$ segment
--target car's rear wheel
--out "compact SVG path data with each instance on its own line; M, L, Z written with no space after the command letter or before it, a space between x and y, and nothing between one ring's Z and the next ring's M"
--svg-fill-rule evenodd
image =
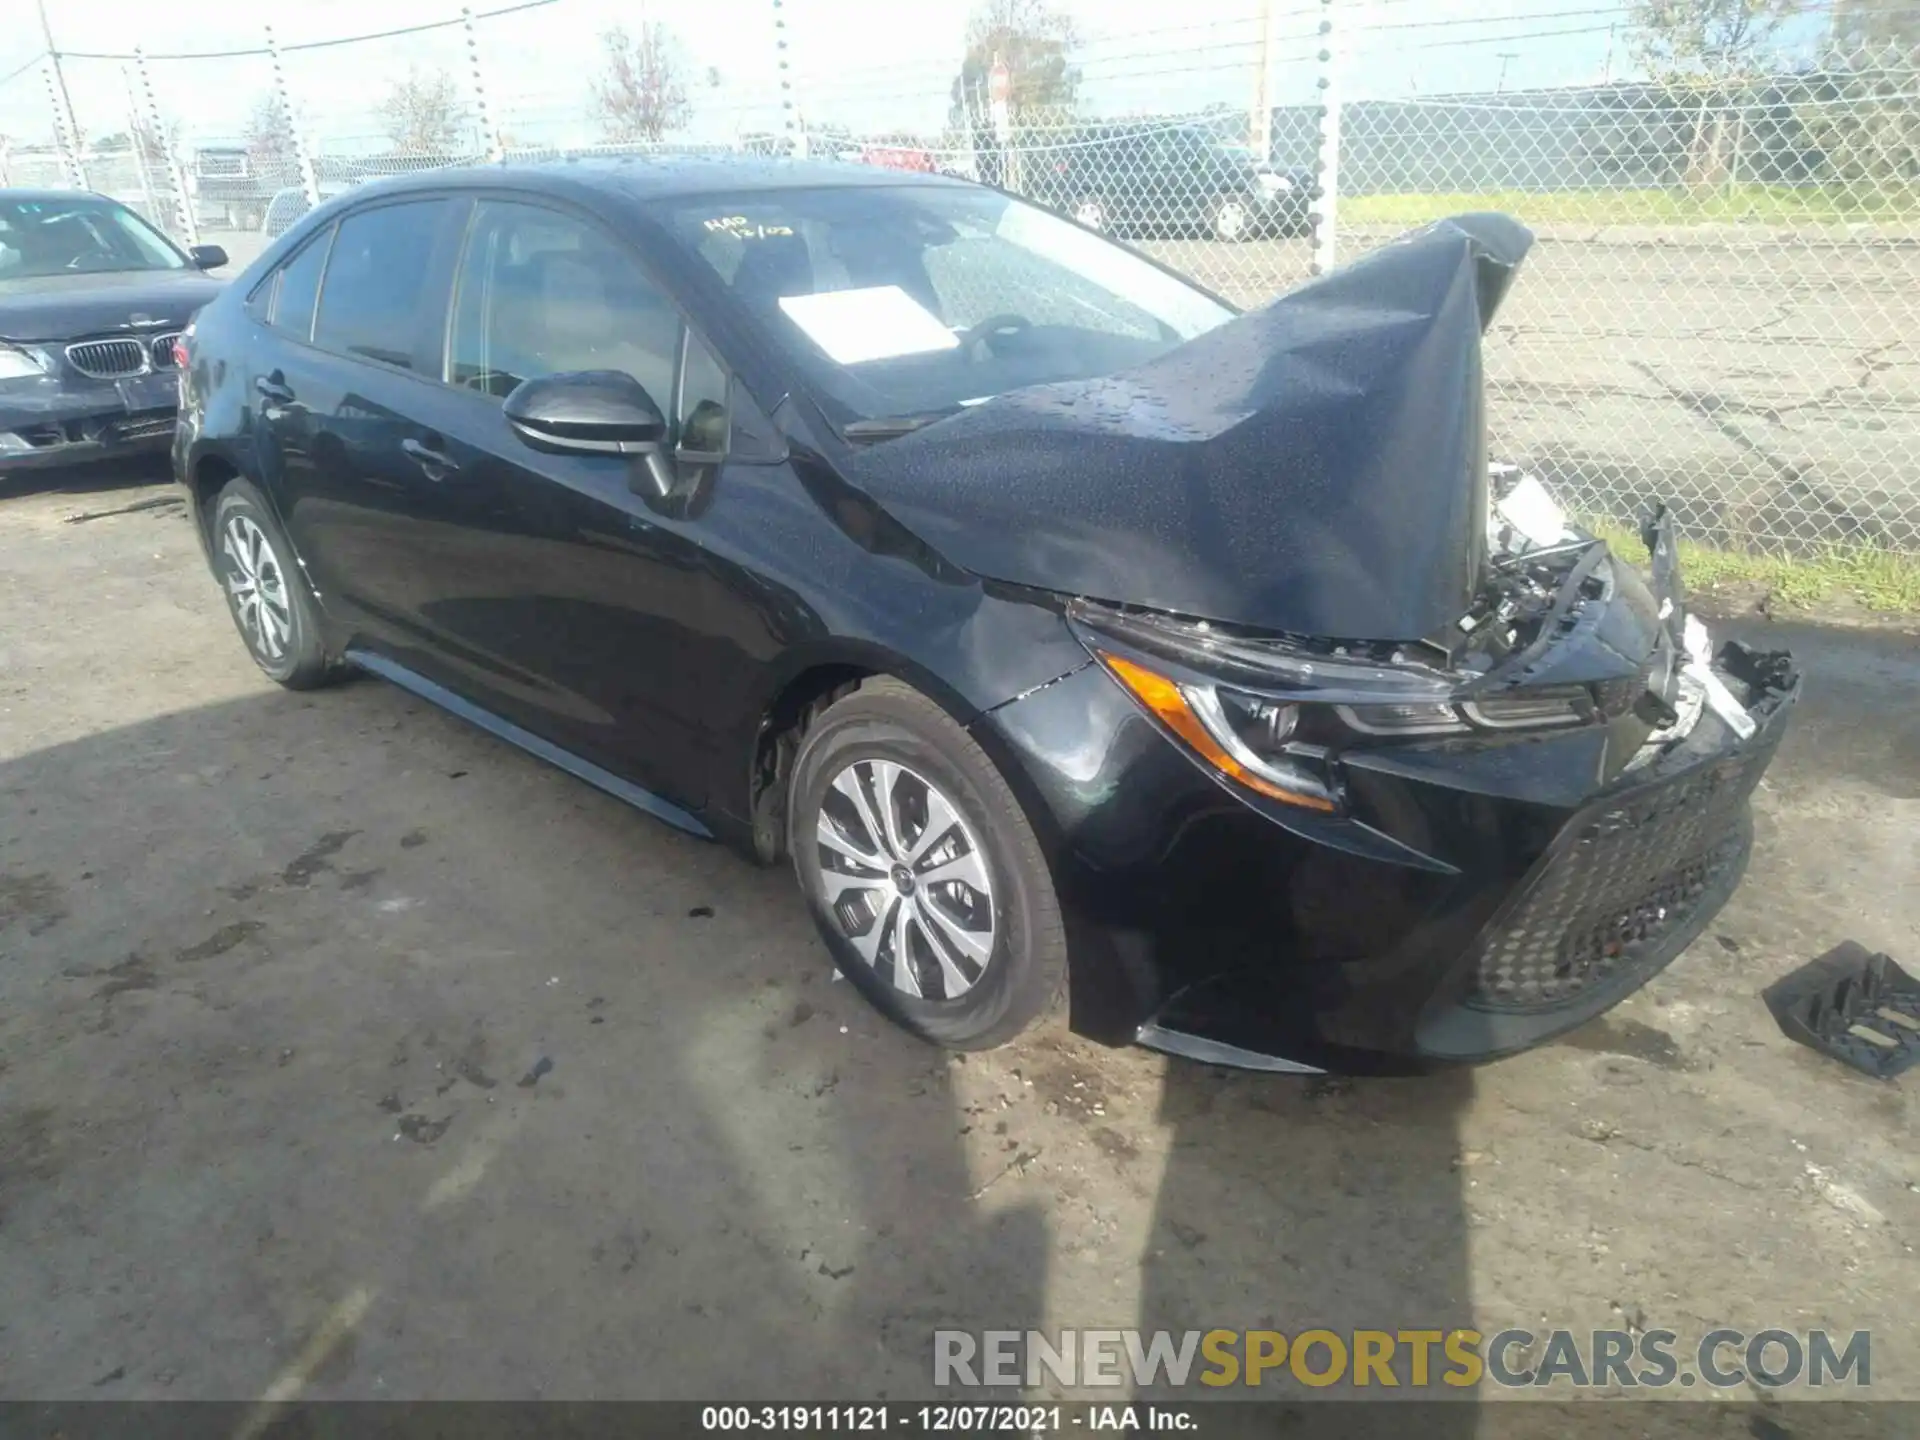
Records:
M323 646L315 604L289 544L261 494L244 479L229 481L217 500L211 527L214 564L236 626L254 661L269 678L290 689L309 689L328 682L334 672Z
M1108 225L1105 207L1099 200L1089 198L1077 202L1072 208L1072 217L1080 224L1089 229L1097 231L1105 231Z
M1252 217L1250 208L1246 201L1237 197L1226 197L1216 203L1212 218L1212 230L1216 239L1231 243L1248 238L1252 229Z
M956 1049L986 1049L1013 1039L1052 1006L1066 983L1066 946L1051 874L1027 819L1002 776L979 746L933 702L900 681L875 678L828 707L808 731L795 762L788 814L788 845L803 892L839 969L882 1011L924 1039Z

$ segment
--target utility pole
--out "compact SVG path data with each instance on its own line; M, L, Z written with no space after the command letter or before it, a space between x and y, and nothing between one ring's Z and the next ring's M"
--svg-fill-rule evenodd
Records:
M1496 94L1503 93L1504 87L1504 82L1508 66L1511 60L1518 57L1518 52L1498 52L1498 57L1501 61L1501 66L1496 86Z
M52 33L45 0L37 0L37 9L54 84L56 105L56 129L64 129L71 145L70 167L81 189L90 188L81 154L82 144L58 50Z

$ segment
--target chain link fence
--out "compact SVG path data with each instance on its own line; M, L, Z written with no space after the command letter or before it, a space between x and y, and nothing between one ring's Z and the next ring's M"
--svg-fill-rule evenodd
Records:
M220 52L60 54L0 78L0 184L82 184L133 204L184 241L214 241L244 260L317 200L386 174L451 163L696 150L798 153L975 178L1032 197L1149 252L1242 306L1254 306L1423 222L1468 210L1503 209L1533 226L1539 243L1487 343L1495 452L1535 469L1587 517L1631 523L1651 501L1667 500L1687 534L1730 548L1805 556L1839 544L1920 554L1920 52L1856 30L1854 0L1808 0L1783 44L1657 71L1636 50L1639 10L1570 0L1519 0L1496 18L1415 0L1218 0L1240 8L1116 24L1028 3L1029 33L966 33L970 0L922 8L909 23L953 33L952 55L876 30L855 54L813 0L767 0L761 34L730 34L724 65L706 66L673 36L696 16L659 6L611 40L597 24L560 43L558 19L583 0L526 0L487 11L450 11L382 36L280 38L264 30ZM528 66L526 56L582 40L576 64ZM226 96L222 119L189 97Z

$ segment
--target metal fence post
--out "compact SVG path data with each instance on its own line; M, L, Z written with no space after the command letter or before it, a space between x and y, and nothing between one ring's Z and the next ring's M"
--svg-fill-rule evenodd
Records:
M1319 23L1320 47L1316 55L1322 71L1316 82L1320 93L1319 116L1319 141L1316 169L1316 194L1313 213L1314 228L1313 273L1322 275L1336 266L1336 236L1338 213L1342 107L1339 52L1340 39L1335 30L1336 0L1321 0L1322 18Z
M298 168L304 197L309 206L317 206L320 200L314 163L301 136L294 114L291 97L277 45L270 25L263 25L267 51L270 59L272 84Z
M53 119L54 137L63 168L72 184L83 191L91 188L87 172L80 151L80 137L72 111L65 101L64 84L55 82L55 64L49 56L49 67L44 72Z
M1260 37L1257 48L1257 68L1249 125L1250 148L1257 161L1264 165L1270 164L1272 157L1272 114L1271 81L1275 19L1272 0L1261 0L1259 21Z
M159 108L142 48L134 47L134 73L138 89L139 107L159 149L173 196L180 233L192 244L198 244L200 239L192 196L188 189L186 169L167 130Z
M123 64L122 75L127 97L128 109L129 139L146 216L153 224L162 224L157 197L147 165L147 159L143 145L143 126L141 112L130 71Z
M47 65L46 76L55 118L56 141L71 178L82 189L91 189L82 155L82 139L72 106L59 51L56 45L46 6L46 0L38 0L37 10L45 45Z
M504 140L498 129L491 121L479 48L475 17L471 6L463 6L461 13L468 52L470 74L478 123L489 163L501 163L505 157Z
M783 0L773 0L775 44L783 120L791 156L804 159L809 152L804 117L800 112L794 84L793 70L789 57L789 43Z

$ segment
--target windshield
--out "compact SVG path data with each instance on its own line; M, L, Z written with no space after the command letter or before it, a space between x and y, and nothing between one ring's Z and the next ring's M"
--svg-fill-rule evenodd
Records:
M77 195L70 199L0 199L0 281L114 271L176 270L186 268L188 262L172 244L128 208L100 198Z
M1035 207L987 189L902 185L783 191L712 197L670 211L670 227L711 268L811 377L837 423L938 413L1021 386L1089 378L1144 362L1233 317L1230 309L1137 255Z

